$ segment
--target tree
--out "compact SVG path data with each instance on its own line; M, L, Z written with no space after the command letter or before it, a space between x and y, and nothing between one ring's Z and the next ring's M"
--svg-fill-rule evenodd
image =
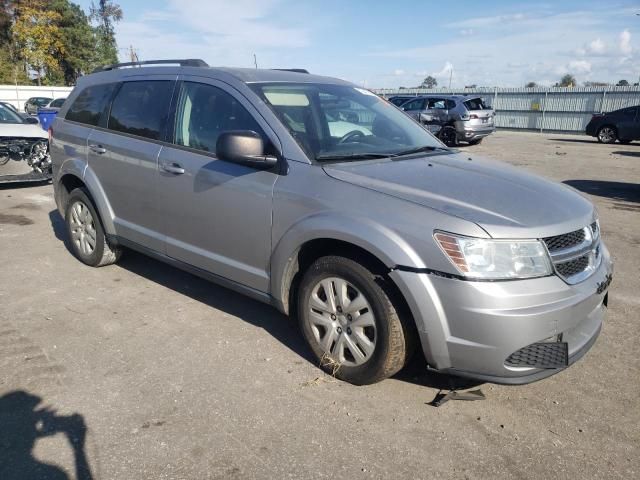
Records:
M54 71L59 68L55 56L64 53L64 47L61 33L58 23L61 19L60 14L47 8L48 6L45 0L22 0L15 5L16 16L12 28L12 36L18 52L28 65L36 71L38 85L41 85L41 77L45 69Z
M615 85L618 86L628 86L630 85L628 81L624 79L622 79Z
M64 52L58 52L56 57L66 85L74 85L78 77L82 74L92 70L96 67L96 38L94 30L89 23L89 19L83 10L77 5L66 0L52 0L50 8L61 16L58 25L62 34L61 40L64 46Z
M525 88L534 88L538 87L537 83L535 82L531 81L526 83Z
M437 80L433 77L429 75L425 78L420 86L420 88L424 88L431 89L436 87L437 85Z
M111 0L99 0L97 6L92 2L90 10L90 19L97 22L96 33L96 51L97 62L101 64L112 64L118 62L117 51L117 46L114 29L114 24L120 21L123 17L122 8Z
M559 83L555 85L561 87L573 87L576 85L576 81L574 76L570 74L565 74L561 79Z

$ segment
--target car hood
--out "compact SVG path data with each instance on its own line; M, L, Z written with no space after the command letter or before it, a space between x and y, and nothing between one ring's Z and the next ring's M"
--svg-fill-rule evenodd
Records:
M0 123L0 137L16 137L39 138L48 139L48 133L44 131L40 125L34 124L8 124Z
M458 153L457 154L431 155L418 158L345 163L325 165L324 170L330 177L431 208L476 223L494 238L540 238L574 231L591 223L594 217L594 206L570 187L550 181L504 163Z

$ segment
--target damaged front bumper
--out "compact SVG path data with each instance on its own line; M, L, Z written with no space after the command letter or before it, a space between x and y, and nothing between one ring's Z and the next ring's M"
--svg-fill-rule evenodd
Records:
M12 183L39 182L47 181L51 179L51 162L49 151L48 142L46 138L2 137L0 140L0 184Z

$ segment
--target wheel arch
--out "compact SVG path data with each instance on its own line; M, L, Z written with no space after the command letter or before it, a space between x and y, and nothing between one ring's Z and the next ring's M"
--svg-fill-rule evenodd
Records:
M302 272L318 258L327 255L342 255L365 264L377 274L386 275L399 265L417 268L424 268L424 264L413 249L396 234L385 228L360 219L347 219L320 215L306 219L289 230L277 244L271 258L271 278L270 291L276 307L286 314L290 313L295 300L296 287ZM351 229L336 230L329 225L352 225ZM390 278L389 283L395 283Z

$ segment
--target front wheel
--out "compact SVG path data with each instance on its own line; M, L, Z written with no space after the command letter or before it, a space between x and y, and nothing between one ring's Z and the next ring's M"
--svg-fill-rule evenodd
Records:
M617 134L615 129L610 126L605 126L600 128L597 134L597 138L600 143L611 144L615 142L617 138Z
M392 376L404 367L412 352L412 333L387 294L389 290L387 281L351 259L337 256L321 257L309 267L302 279L298 293L298 317L303 335L322 368L336 377L357 385L371 384Z

